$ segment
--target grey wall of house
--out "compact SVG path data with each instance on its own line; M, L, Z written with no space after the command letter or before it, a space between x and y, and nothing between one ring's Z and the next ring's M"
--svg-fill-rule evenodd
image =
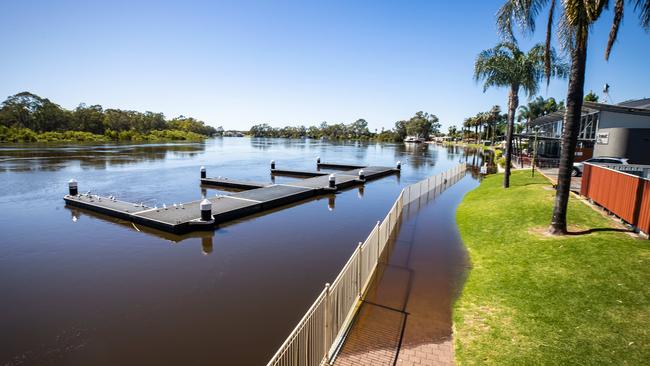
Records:
M630 163L641 164L650 164L650 125L649 128L600 128L597 134L607 134L607 144L597 142L594 147L594 152L593 156L603 156L624 157L630 159Z
M614 128L627 128L646 129L650 129L650 116L634 114L612 112L606 111L601 111L599 114L599 123L598 127L601 129Z

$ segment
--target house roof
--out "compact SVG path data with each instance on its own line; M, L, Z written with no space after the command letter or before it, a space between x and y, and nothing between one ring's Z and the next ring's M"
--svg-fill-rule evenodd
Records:
M635 100L630 100L619 103L618 104L618 105L628 107L647 109L650 109L650 98L645 98L641 99Z
M616 104L611 104L583 101L582 113L583 115L595 113L601 111L606 111L618 113L632 114L650 116L650 98L644 98L646 99L632 100ZM531 126L537 126L562 120L564 116L564 110L550 113L546 115L539 117L531 122Z

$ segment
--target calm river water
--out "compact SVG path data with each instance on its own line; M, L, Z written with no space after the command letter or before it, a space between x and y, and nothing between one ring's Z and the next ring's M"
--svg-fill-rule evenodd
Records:
M459 149L424 145L337 143L303 140L219 138L200 143L171 144L53 145L0 146L0 340L0 365L140 365L145 364L168 365L257 365L266 363L326 283L332 280L356 247L390 208L402 187L472 158ZM241 220L207 233L175 236L135 227L129 223L66 207L63 200L70 177L79 180L79 190L113 195L122 200L161 205L200 199L199 166L206 166L208 174L270 183L269 161L274 158L278 168L314 170L317 155L325 162L342 162L392 166L402 160L402 175L382 178L366 185ZM208 196L224 192L208 189ZM277 178L278 183L292 178Z

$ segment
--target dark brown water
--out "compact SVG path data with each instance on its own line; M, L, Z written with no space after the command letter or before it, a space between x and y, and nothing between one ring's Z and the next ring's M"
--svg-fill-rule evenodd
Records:
M450 185L431 192L405 207L397 228L380 260L379 264L356 318L336 360L335 365L341 366L375 364L379 365L410 364L416 359L425 361L435 359L442 365L453 364L452 337L452 305L462 289L469 263L465 249L455 224L455 212L464 195L479 184L471 173L450 180Z
M387 212L403 186L474 157L459 149L424 146L365 144L331 144L321 141L227 138L188 144L107 145L67 146L0 146L0 344L0 365L142 365L213 364L252 365L265 364L325 284L333 279L359 242ZM123 200L161 205L200 198L199 166L205 165L209 175L270 182L269 160L275 159L278 167L314 169L316 155L324 161L391 165L401 159L403 174L371 182L362 189L354 189L308 201L240 221L211 232L180 237L153 231L141 231L125 222L65 207L63 200L68 179L77 178L81 190L114 195ZM208 190L209 195L223 192Z

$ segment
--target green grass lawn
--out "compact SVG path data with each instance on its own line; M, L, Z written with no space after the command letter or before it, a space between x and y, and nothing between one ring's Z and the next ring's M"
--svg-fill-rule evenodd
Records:
M457 221L464 243L468 249L472 266L462 294L454 306L454 344L457 363L462 364L628 364L633 365L650 364L650 241L640 239L623 232L601 231L555 238L544 235L550 221L554 193L545 177L530 178L530 171L513 172L510 190L501 189L503 174L488 176L477 189L467 194L457 211ZM568 221L572 231L614 227L613 222L572 197L570 204Z

